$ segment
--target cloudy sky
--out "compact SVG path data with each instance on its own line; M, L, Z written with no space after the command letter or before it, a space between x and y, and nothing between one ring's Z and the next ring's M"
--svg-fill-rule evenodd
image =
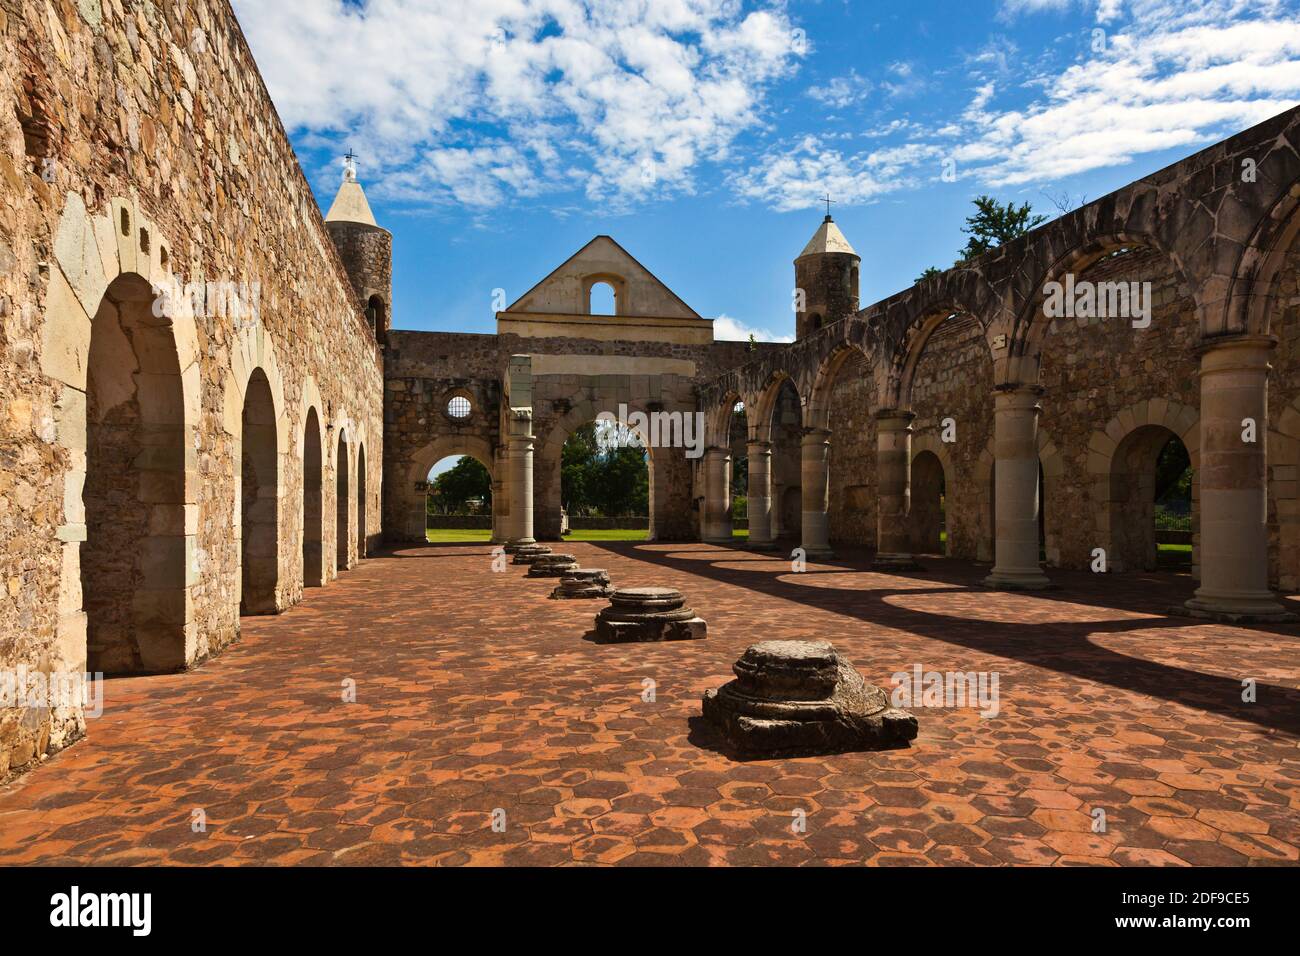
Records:
M826 191L836 202L831 210L862 258L863 305L907 287L927 265L949 266L965 240L959 231L973 196L986 192L1050 213L1097 197L1300 102L1300 0L948 0L776 2L725 0L318 0L234 0L264 77L324 208L338 187L341 154L354 147L376 217L396 238L394 324L403 328L490 332L494 289L513 300L597 233L610 233L705 317L716 318L718 338L790 337L792 261L819 223Z

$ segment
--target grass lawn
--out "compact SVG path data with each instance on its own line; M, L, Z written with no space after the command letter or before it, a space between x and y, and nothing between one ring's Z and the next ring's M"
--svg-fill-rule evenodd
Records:
M426 532L429 543L488 543L492 537L489 529L430 529ZM647 532L640 530L617 530L583 530L575 531L564 539L567 541L647 541ZM748 530L736 530L733 536L739 539L748 539Z

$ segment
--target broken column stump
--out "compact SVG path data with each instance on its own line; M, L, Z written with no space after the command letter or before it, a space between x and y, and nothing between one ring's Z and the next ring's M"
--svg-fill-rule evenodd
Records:
M692 608L685 606L684 596L675 589L658 587L616 588L610 596L610 605L598 613L596 620L595 640L599 643L648 642L700 639L707 637L706 622L697 616Z
M557 599L579 599L606 598L613 592L608 572L604 569L593 569L575 568L564 573L559 583L549 597Z
M743 756L792 756L886 749L903 746L918 735L917 718L908 712L891 706L887 692L867 682L827 641L768 641L751 645L733 667L736 679L703 695L703 717Z
M527 576L531 578L539 578L560 577L567 572L578 568L577 558L570 554L560 554L552 553L536 556L531 563Z
M552 549L548 546L537 544L531 544L527 545L521 545L517 547L511 564L518 565L530 565L538 556L552 554Z

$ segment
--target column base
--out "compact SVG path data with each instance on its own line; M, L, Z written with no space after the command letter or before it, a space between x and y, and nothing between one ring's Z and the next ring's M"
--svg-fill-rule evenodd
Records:
M751 538L747 540L746 548L749 550L770 553L774 553L779 550L775 541L771 540L763 541L756 541Z
M802 546L805 552L805 559L811 561L818 561L833 560L836 556L834 551L829 548L812 548Z
M994 590L1013 591L1031 591L1054 590L1059 587L1054 584L1040 571L1010 572L1001 572L996 570L981 582L984 587Z
M714 545L729 546L734 545L734 537L723 537L712 536L701 538L702 543Z
M1236 624L1263 623L1287 623L1297 621L1297 615L1289 611L1277 601L1271 592L1259 592L1244 594L1221 594L1203 593L1201 589L1192 599L1173 609L1172 613L1203 619Z
M885 572L896 571L922 571L926 568L910 554L892 553L877 554L873 560L871 566L872 570Z

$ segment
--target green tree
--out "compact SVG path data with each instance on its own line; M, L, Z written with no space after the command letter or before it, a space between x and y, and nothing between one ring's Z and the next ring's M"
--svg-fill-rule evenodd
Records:
M914 282L919 283L934 276L940 275L944 271L936 267L927 267Z
M992 196L980 195L973 200L976 210L975 214L968 217L962 231L970 235L962 255L962 260L968 260L1021 236L1046 220L1046 216L1034 214L1029 202L1017 207L1014 203L1001 204Z
M649 506L648 472L645 448L633 445L603 447L594 421L577 429L564 444L561 457L561 499L570 515L629 516L647 515Z
M480 499L490 508L491 501L491 477L486 467L476 459L465 455L451 469L436 476L429 487L428 510L430 514L454 514L468 512L471 500Z

